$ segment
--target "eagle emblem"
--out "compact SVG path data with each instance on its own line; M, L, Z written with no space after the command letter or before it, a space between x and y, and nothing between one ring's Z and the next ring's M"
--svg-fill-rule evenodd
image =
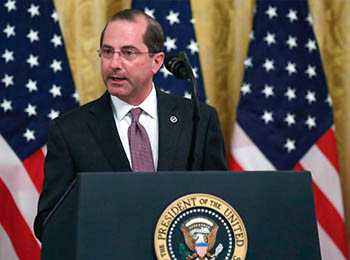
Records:
M216 237L219 226L215 222L208 218L200 216L189 219L182 224L180 228L183 234L185 242L187 246L193 253L187 256L186 260L193 260L197 259L201 260L210 259L215 259L222 250L223 248L222 244L218 245L215 251L215 254L211 254L210 252L214 246L216 241Z

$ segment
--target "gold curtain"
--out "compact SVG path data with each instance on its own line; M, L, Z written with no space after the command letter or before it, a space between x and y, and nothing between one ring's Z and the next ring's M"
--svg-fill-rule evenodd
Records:
M249 40L248 36L251 30L255 0L191 0L193 14L196 21L195 26L197 38L200 48L200 56L208 100L218 110L227 146L227 154L229 155L231 138L235 119L235 112L240 92L240 85L244 74L243 62L247 52ZM348 238L350 231L350 179L346 176L350 174L350 30L350 0L308 0L314 23L315 31L321 53L329 88L333 101L340 169L346 217ZM99 47L99 38L104 25L114 12L131 6L131 0L54 0L59 18L75 83L83 104L96 98L104 92L105 88L101 79L99 61L96 51Z

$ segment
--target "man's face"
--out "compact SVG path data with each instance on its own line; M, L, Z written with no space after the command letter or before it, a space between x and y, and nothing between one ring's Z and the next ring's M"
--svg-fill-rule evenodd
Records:
M153 75L157 72L163 63L164 57L164 53L158 53L151 57L147 54L141 54L149 51L142 39L147 27L147 23L144 17L140 16L134 21L119 20L109 23L105 31L101 49L118 51L110 58L101 57L101 71L104 82L110 94L115 96L128 103L134 105L140 104L148 95L151 92ZM128 53L137 53L130 59L125 57L121 52Z

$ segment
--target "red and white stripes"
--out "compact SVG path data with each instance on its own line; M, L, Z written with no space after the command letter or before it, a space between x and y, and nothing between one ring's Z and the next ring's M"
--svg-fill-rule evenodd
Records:
M334 129L330 128L306 154L302 158L293 170L306 170L312 173L314 197L318 226L322 259L327 260L335 260L348 259L344 218L344 213L339 172ZM253 142L236 121L231 147L231 160L230 169L246 171L255 170L276 170L275 168Z
M0 209L0 250L0 259L17 259L26 260L40 259L40 242L35 238L33 230L33 224L37 209L37 204L43 178L43 169L44 153L41 149L23 162L17 156L1 135L0 136Z

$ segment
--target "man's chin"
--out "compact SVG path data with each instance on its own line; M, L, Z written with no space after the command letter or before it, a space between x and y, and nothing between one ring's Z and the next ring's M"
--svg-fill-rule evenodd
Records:
M126 89L122 87L118 87L114 86L112 87L108 86L107 89L110 94L111 95L116 97L124 101L128 99L129 93L127 93Z
M110 95L115 96L119 98L120 98L124 95L122 95L121 91L120 91L113 89L107 88L109 89L107 89L110 94Z

